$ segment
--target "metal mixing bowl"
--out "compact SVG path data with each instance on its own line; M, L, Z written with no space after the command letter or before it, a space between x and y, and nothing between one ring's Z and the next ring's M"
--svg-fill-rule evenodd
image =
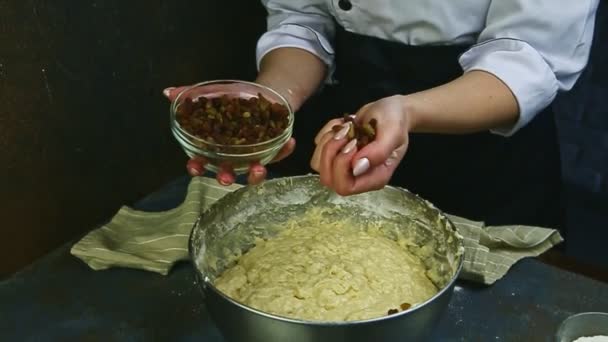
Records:
M463 243L454 226L440 211L424 200L405 190L391 187L354 196L341 197L322 186L316 176L309 175L271 180L257 186L244 187L220 199L199 218L192 231L189 244L190 254L209 314L227 340L242 341L399 341L407 340L420 341L426 338L448 305L453 291L454 284L462 267ZM427 267L432 267L430 278L440 290L437 294L425 302L397 314L368 320L341 322L329 322L307 321L284 317L260 311L229 298L214 287L213 281L243 253L253 246L255 238L272 236L279 231L270 231L268 227L280 227L282 222L302 214L312 206L328 208L332 211L332 218L347 217L363 229L380 224L386 237L395 238L397 233L410 239L423 249L413 246L411 251L419 256Z

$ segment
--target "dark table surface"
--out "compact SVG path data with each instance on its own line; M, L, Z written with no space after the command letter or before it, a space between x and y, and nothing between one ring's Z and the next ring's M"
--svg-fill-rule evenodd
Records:
M222 341L221 336L207 315L201 295L196 286L191 266L187 263L178 264L168 276L130 269L114 269L95 272L79 260L69 254L71 243L56 250L21 272L0 283L0 341ZM516 264L506 277L489 287L463 282L458 282L450 304L433 335L433 341L551 341L560 322L571 314L587 311L608 311L608 284L600 282L544 264L534 259L527 259ZM175 206L183 199L188 179L183 177L139 202L136 207L143 210L164 210Z

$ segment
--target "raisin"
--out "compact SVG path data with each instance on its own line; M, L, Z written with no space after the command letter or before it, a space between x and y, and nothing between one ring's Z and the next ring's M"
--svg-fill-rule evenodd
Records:
M360 149L370 143L375 139L376 133L376 127L377 123L376 119L372 119L368 122L361 125L357 124L354 120L352 116L348 114L344 114L343 119L346 122L350 122L351 124L347 136L349 140L356 138L357 140L357 147ZM343 125L334 125L332 128L333 132L337 132L342 129Z
M194 136L215 143L237 145L255 144L272 139L283 133L289 124L289 111L287 107L279 103L272 103L261 94L247 99L241 98L232 98L227 95L212 98L200 97L195 100L186 97L177 109L176 119L182 129Z
M411 308L411 304L407 303L402 303L400 306L401 310L403 310L403 311L408 309Z

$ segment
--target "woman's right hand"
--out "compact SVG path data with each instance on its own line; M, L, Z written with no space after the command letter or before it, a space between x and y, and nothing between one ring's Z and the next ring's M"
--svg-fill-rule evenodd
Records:
M258 163L253 163L250 167L248 177L248 184L258 184L265 180L267 173L266 167ZM188 174L192 176L201 176L205 171L205 166L207 162L204 157L198 157L190 159L187 163L186 167ZM236 177L232 170L224 168L217 173L216 178L219 183L223 185L232 185L235 181ZM295 138L290 138L272 161L273 162L277 162L285 158L292 153L295 148ZM163 93L170 101L174 100L180 92L186 88L186 86L182 86L180 87L170 87L165 89Z
M346 196L379 189L387 185L398 165L403 158L407 150L412 119L404 104L404 96L391 96L365 105L355 114L354 121L360 125L375 120L377 123L375 140L360 149L357 148L357 139L347 140L347 134L353 123L338 119L331 120L323 127L315 139L316 148L311 161L311 167L320 174L320 182L340 195ZM341 129L337 132L332 129L336 125L340 125Z

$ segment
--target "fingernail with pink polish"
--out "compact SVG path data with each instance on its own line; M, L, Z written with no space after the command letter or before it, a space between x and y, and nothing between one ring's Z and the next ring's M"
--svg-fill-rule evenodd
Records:
M348 144L343 147L342 152L342 153L347 154L351 152L355 147L357 143L357 139L352 139Z
M357 161L353 169L353 176L357 177L364 173L368 170L370 166L370 161L366 158L362 158Z
M395 162L398 157L398 155L397 151L393 151L389 157L384 163L386 166L390 166L391 165Z
M198 169L194 168L190 168L189 171L190 175L193 176L200 176L200 171Z
M163 90L164 97L165 95L167 98L170 97L171 91L175 89L175 87L169 87Z
M264 175L264 170L263 170L256 169L251 171L254 176L259 177Z
M336 140L340 140L344 138L348 133L350 129L350 123L345 123L342 128L335 134L334 139Z
M219 177L218 182L222 185L226 186L231 185L231 182L225 177Z

